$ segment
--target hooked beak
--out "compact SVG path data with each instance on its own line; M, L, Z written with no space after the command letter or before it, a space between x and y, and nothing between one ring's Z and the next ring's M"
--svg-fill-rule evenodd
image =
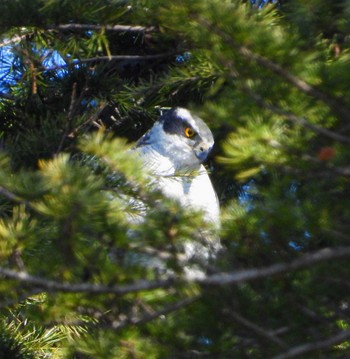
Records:
M202 143L204 142L197 144L196 147L194 149L195 154L198 159L200 162L204 162L207 159L208 155L212 149L212 146L211 146L206 143Z

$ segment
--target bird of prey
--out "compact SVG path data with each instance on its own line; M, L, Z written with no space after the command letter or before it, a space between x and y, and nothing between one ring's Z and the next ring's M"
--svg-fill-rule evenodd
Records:
M214 144L213 134L202 119L190 113L187 109L177 107L163 113L150 130L139 139L132 151L138 155L148 173L153 177L155 186L166 197L176 201L185 208L203 212L203 218L214 230L218 230L220 225L218 200L206 169L202 164L206 159ZM185 244L184 252L188 260L198 259L202 262L214 257L220 248L220 243L217 235L198 229L198 236ZM193 269L188 272L189 276L199 276Z

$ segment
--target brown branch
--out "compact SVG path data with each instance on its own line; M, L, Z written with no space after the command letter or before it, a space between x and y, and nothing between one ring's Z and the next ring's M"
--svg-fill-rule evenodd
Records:
M288 347L285 342L278 338L273 332L259 326L245 318L240 315L239 313L230 311L229 314L232 318L247 328L253 331L258 335L264 339L266 339L276 344L280 347L285 349L288 348Z
M22 200L22 199L12 192L1 186L0 187L0 195L1 195L10 200L21 203L26 203L26 202Z
M347 167L333 167L332 170L338 174L344 176L350 176L350 166L345 166Z
M43 291L37 288L35 288L19 295L18 298L6 300L1 300L0 303L0 309L2 308L6 308L17 305L22 302L23 302L30 297L40 293Z
M66 127L63 134L56 152L56 154L58 153L62 150L64 143L66 140L68 136L71 131L72 124L74 116L74 111L76 102L77 92L77 83L75 82L74 81L73 85L69 109L67 117Z
M6 39L2 42L0 44L0 48L3 47L8 46L15 43L19 42L26 38L26 36L29 34L25 34L23 35L15 35L12 37L8 39Z
M20 282L40 288L48 292L80 293L97 294L114 294L120 296L136 292L154 290L152 289L166 288L170 287L174 282L173 280L169 279L154 281L149 281L143 280L130 284L113 286L109 286L86 283L74 283L60 282L31 275L26 272L22 272L0 267L0 275L2 277Z
M136 26L128 25L104 25L84 24L61 24L56 26L47 28L48 30L53 29L64 30L93 31L91 30L98 31L103 30L119 32L139 32L141 33L154 31L155 27Z
M41 71L54 71L67 68L67 67L81 64L82 63L88 63L100 61L123 61L127 60L132 61L148 61L165 58L176 55L180 51L172 51L165 53L161 54L147 55L120 55L102 56L98 56L90 58L74 59L64 59L65 63L63 64L57 65L50 67L44 68L46 67L41 67Z
M303 178L307 180L312 179L327 177L332 177L336 174L341 176L348 177L350 176L350 166L337 167L332 164L321 160L316 157L308 155L303 153L302 158L310 162L323 166L323 169L315 169L310 173L306 174L305 171L289 167L283 167L286 173L291 173L294 175L303 175ZM333 231L332 234L340 236L350 242L350 238L345 234L337 233ZM330 232L332 231L327 231Z
M129 318L121 322L120 322L107 327L118 331L128 326L134 325L135 326L144 324L156 319L162 316L169 314L185 307L191 304L200 298L200 296L195 296L190 298L186 298L175 303L167 306L160 310L153 313L147 314L139 318Z
M28 208L35 210L35 209L30 202L30 201L24 199L7 189L2 186L0 186L0 196L2 196L8 199L9 200L16 202L16 203L25 205Z
M166 306L162 309L158 311L154 311L150 308L147 308L149 312L147 314L124 319L116 318L110 312L106 313L98 312L94 314L94 321L89 323L80 320L68 322L66 321L55 321L50 323L49 327L60 325L64 324L73 327L80 326L84 326L85 328L90 327L92 328L98 326L98 328L106 329L110 329L116 331L121 330L129 326L135 326L145 324L151 321L162 317L176 311L181 309L193 303L201 297L201 295L195 295L195 296L183 299L176 302L172 304ZM124 313L119 316L123 318L129 314L124 314ZM131 312L134 310L132 308Z
M227 33L207 20L202 18L198 18L197 21L204 26L221 36L228 45L236 49L238 53L247 59L256 63L287 80L291 84L302 92L315 98L326 104L338 115L347 120L350 116L350 109L345 105L341 99L332 97L332 96L311 85L305 81L289 72L280 65L261 55L255 53L247 47L238 43Z
M170 278L156 281L148 281L144 280L136 283L117 286L109 286L86 283L67 283L46 279L41 277L33 276L25 272L11 270L6 268L0 267L0 276L13 280L41 288L49 292L85 293L94 294L109 294L124 295L130 293L161 288L168 288L173 284L186 282L196 282L204 286L214 286L231 285L283 274L287 272L294 271L311 266L318 263L350 256L350 247L338 247L336 248L327 248L311 253L306 254L295 260L289 263L280 263L261 268L255 268L233 272L214 274L202 279L188 280L181 278L175 280Z
M139 244L135 244L131 243L129 246L130 249L135 250L140 253L148 254L158 258L162 260L167 260L176 258L179 262L185 263L188 259L186 255L185 254L169 252L170 251L161 250L148 246L140 246ZM153 207L157 205L157 203L155 203Z
M75 60L74 59L73 64L80 63L86 63L98 61L102 61L121 60L143 60L147 61L152 60L164 58L168 57L173 56L179 52L177 51L172 51L166 53L150 55L120 55L102 56L98 56L90 58L81 59Z
M85 121L70 132L67 136L67 137L72 138L76 137L79 132L80 131L85 127L92 124L96 124L96 120L97 122L101 113L105 107L106 105L103 101L99 106L99 108Z
M56 26L50 26L46 27L46 30L70 30L87 31L91 30L92 31L100 31L102 30L118 32L127 32L144 33L148 33L156 30L156 27L153 26L149 27L133 25L106 25L84 24L61 24ZM21 35L15 35L8 39L3 40L0 44L0 48L3 47L8 46L21 41L27 37L29 33Z
M0 98L3 98L4 99L13 101L16 100L16 97L10 94L2 92L0 92Z
M296 357L303 354L319 350L325 349L337 344L341 343L350 338L350 330L346 330L338 333L326 339L321 340L317 342L308 343L292 348L285 352L281 354L274 357L273 359L287 359Z

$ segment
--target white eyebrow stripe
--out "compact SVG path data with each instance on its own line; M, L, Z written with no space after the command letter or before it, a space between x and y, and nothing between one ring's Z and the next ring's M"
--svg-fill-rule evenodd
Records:
M183 119L187 121L198 134L199 130L191 114L187 109L181 108L177 108L176 111L176 115Z
M186 109L182 108L177 108L176 110L176 114L180 117L187 120L192 119L191 113Z

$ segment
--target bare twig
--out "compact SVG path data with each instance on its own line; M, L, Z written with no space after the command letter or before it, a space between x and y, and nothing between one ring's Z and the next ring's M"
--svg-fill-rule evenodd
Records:
M33 296L42 292L42 290L35 288L19 295L18 298L13 299L5 300L0 301L0 308L4 308L13 306L18 304Z
M8 39L6 39L2 42L0 44L0 48L3 47L5 47L21 41L26 38L26 36L29 34L25 34L21 35L15 35L12 37Z
M85 127L91 124L95 124L99 119L99 117L104 108L105 108L106 104L105 102L101 102L101 103L98 108L92 115L88 117L88 119L71 131L66 137L73 138Z
M81 321L81 320L69 322L65 321L57 321L50 323L50 327L53 325L58 325L62 324L72 326L76 326L93 327L97 325L100 328L111 329L117 331L124 329L124 327L141 325L162 317L176 311L181 309L191 304L197 300L202 296L200 294L195 296L191 297L180 300L172 304L165 306L163 309L156 311L151 308L147 308L147 313L143 315L135 316L131 317L127 317L128 314L124 313L119 316L122 318L115 319L109 312L105 313L98 312L94 316L94 321L87 324L86 321Z
M337 167L330 163L326 163L314 156L311 156L307 154L302 154L301 158L313 163L320 165L324 168L316 169L306 175L305 171L285 166L284 169L286 173L291 173L295 175L302 175L305 180L311 179L315 180L317 178L328 177L332 177L336 174L341 176L348 177L350 176L350 166ZM340 236L348 241L350 241L349 235L329 231L328 232L334 235Z
M13 101L16 100L16 97L8 93L0 92L0 98L3 98L4 99Z
M67 138L71 130L73 118L74 118L74 112L76 101L77 88L77 84L75 81L73 84L70 105L67 117L66 127L63 134L56 152L56 154L60 152L61 151L65 141Z
M350 247L339 247L335 248L327 248L316 251L312 253L305 254L299 258L289 263L279 263L269 266L270 267L256 268L233 272L214 274L206 278L197 280L204 285L215 285L213 286L221 285L236 284L274 276L283 274L287 272L294 271L311 266L315 264L331 260L350 256Z
M350 166L346 166L344 167L334 167L330 168L333 169L331 170L338 174L344 176L350 176Z
M306 316L312 320L317 323L320 323L324 325L329 323L330 321L330 317L332 316L326 317L325 317L304 305L299 303L296 303L296 305L300 310L303 314L305 316Z
M286 349L289 347L271 331L268 330L259 326L240 315L239 313L230 311L229 314L235 320L246 327L247 328L253 331L258 335L264 339L266 339L276 344L280 347Z
M71 122L73 117L74 117L74 111L76 100L77 87L77 83L75 82L74 81L73 85L70 104L68 115L68 119L70 123Z
M65 63L46 68L44 67L41 68L41 71L55 71L67 68L67 67L77 65L84 63L88 63L102 61L126 61L124 60L133 61L150 61L158 59L166 58L175 55L179 53L179 51L166 52L168 53L149 55L120 55L102 56L98 56L90 58L74 59L70 59L66 58L64 59Z
M87 31L99 31L103 30L117 32L148 33L155 31L157 27L151 26L149 27L133 25L107 25L85 24L70 24L62 24L55 26L49 26L45 29L49 31L52 30L56 30ZM21 35L15 35L10 38L3 40L0 44L0 48L8 46L17 43L21 41L27 37L29 33Z
M166 250L161 250L148 246L141 246L137 244L130 243L129 247L134 250L139 251L137 252L148 254L157 257L162 260L166 260L173 259L176 257L177 260L183 263L185 263L188 259L186 255L179 253L174 254L173 252L165 251Z
M343 287L347 287L345 288L350 289L350 282L348 281L337 278L326 277L325 280L326 281L332 283L338 284L342 286Z
M273 359L287 359L296 357L303 354L308 353L319 350L325 349L349 339L350 337L350 330L346 330L338 333L328 338L315 342L305 344L292 348L285 352L281 354L274 357Z
M196 296L192 297L183 299L160 310L152 313L147 314L139 318L129 318L121 322L120 322L108 327L116 330L120 330L128 326L133 325L139 325L144 324L161 317L176 311L185 307L191 304L200 298L200 296Z
M20 202L23 203L24 201L22 199L12 192L1 186L0 187L0 195L1 195L8 199L16 202Z
M130 25L105 25L83 24L75 24L72 23L68 24L62 24L52 27L46 28L49 30L53 29L64 30L94 31L98 31L102 30L118 32L131 32L142 33L154 31L156 27L150 27Z
M120 55L102 56L98 56L90 58L81 59L75 60L74 59L73 64L78 63L86 63L98 61L125 60L142 60L146 61L164 58L172 56L179 53L179 51L170 51L172 52L161 53L163 54L145 55Z

